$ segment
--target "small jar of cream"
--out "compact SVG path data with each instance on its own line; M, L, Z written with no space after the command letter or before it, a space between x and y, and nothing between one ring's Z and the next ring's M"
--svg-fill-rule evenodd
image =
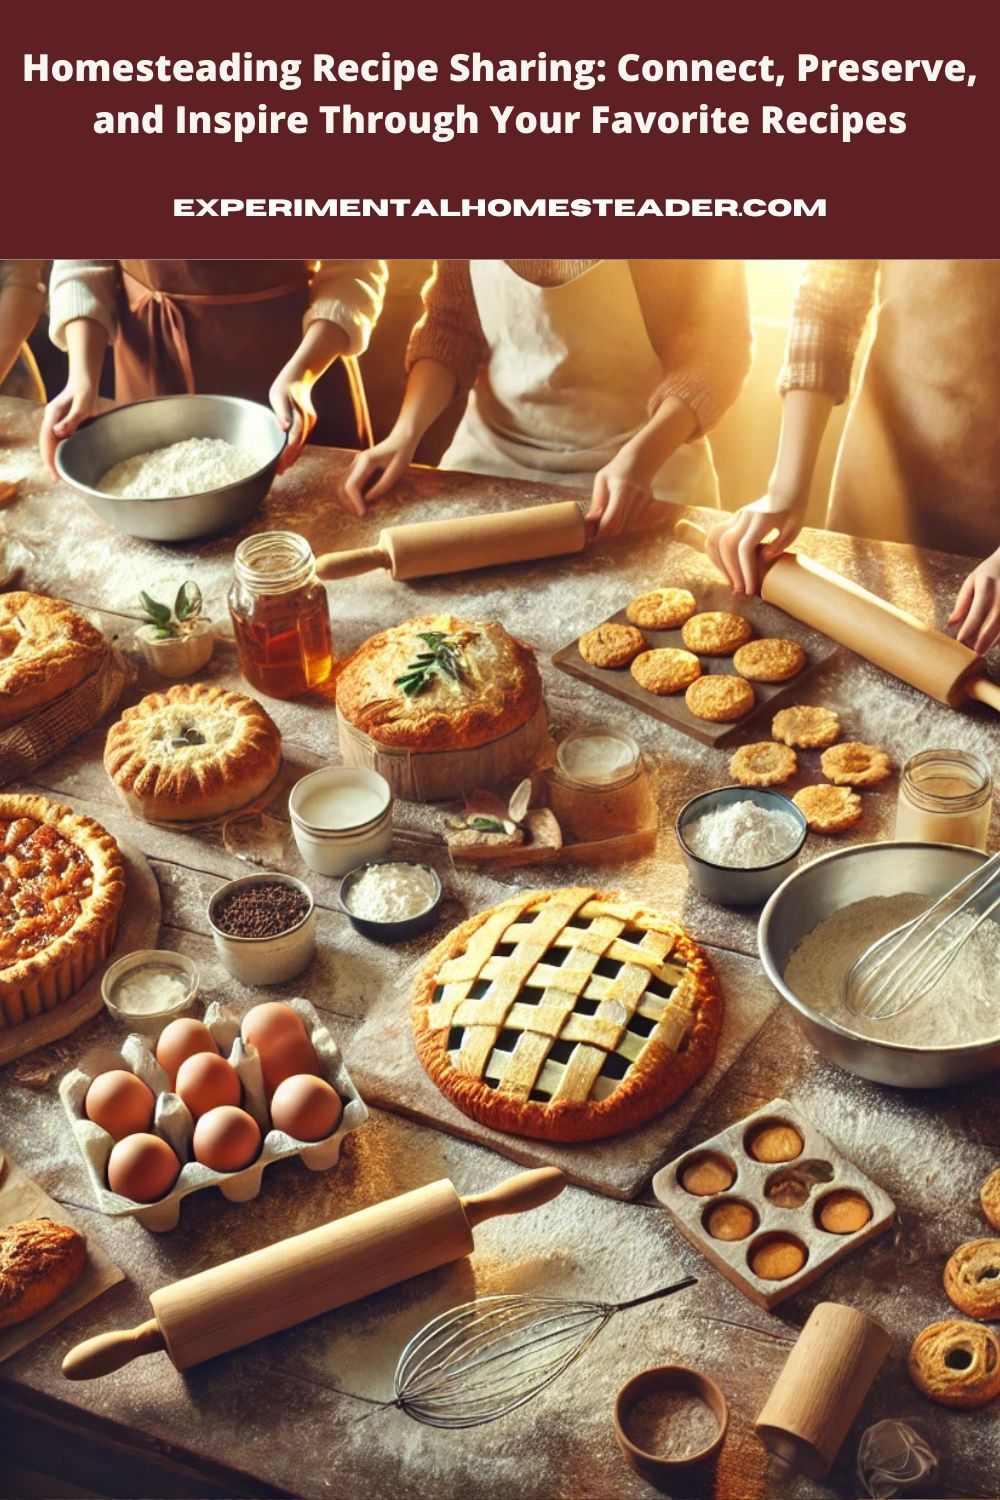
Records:
M946 749L922 751L905 762L900 778L894 838L898 841L910 840L931 843L953 843L984 851L987 845L992 807L993 786L991 773L984 759L973 752Z
M626 732L603 726L573 731L560 742L556 751L556 764L548 783L548 802L563 831L580 840L598 840L655 826L657 809L641 753L634 739Z
M361 767L331 766L309 774L295 784L289 798L289 812L294 838L302 859L311 870L324 875L341 876L360 864L379 859L389 851L393 835L393 797L388 782L375 771Z

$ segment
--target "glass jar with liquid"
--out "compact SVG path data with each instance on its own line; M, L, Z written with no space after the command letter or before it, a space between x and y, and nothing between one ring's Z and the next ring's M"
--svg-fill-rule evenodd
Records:
M991 817L993 788L991 773L985 760L975 753L956 750L926 750L912 757L905 763L900 779L894 836L896 840L910 840L932 843L952 843L986 851Z
M234 560L234 578L227 598L242 672L250 685L271 696L291 700L323 684L331 674L333 659L328 603L324 587L317 577L312 549L305 538L289 530L260 533L244 539L237 547Z
M557 746L555 767L547 781L549 806L565 834L577 840L597 840L648 829L656 824L657 810L650 781L637 743L627 732L604 726L573 731Z

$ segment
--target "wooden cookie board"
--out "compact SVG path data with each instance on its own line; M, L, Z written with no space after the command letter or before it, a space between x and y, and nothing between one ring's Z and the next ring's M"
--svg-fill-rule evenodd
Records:
M757 1305L770 1309L811 1284L834 1265L893 1224L896 1208L889 1196L837 1150L798 1108L778 1098L659 1169L652 1181L655 1195L685 1238L720 1270L741 1292ZM779 1282L759 1278L748 1266L753 1245L776 1232L784 1232L797 1238L808 1252L808 1260L798 1273ZM846 1234L827 1232L814 1217L822 1197L838 1189L854 1189L867 1199L873 1213L862 1229ZM803 1139L803 1149L794 1160L765 1164L751 1157L743 1144L754 1126L772 1120L793 1125ZM737 1169L736 1178L727 1190L709 1195L693 1195L680 1184L680 1173L692 1159L709 1151L728 1158ZM757 1227L741 1240L727 1241L710 1237L702 1222L709 1210L728 1198L750 1204L759 1218ZM827 1166L831 1171L813 1184L802 1206L782 1209L765 1196L765 1186L774 1174L792 1172L807 1165Z
M757 701L751 713L732 723L713 723L697 718L687 708L683 692L659 696L639 686L627 666L612 669L595 667L582 658L576 640L559 649L551 658L555 667L635 707L708 746L724 746L743 736L746 729L763 718L768 726L760 725L760 734L770 735L770 716L779 708L796 701L802 686L836 648L834 641L807 629L782 612L754 597L735 605L726 585L715 583L697 585L698 612L722 610L744 616L753 625L754 637L780 637L798 642L806 653L807 663L800 672L784 683L752 683ZM670 647L686 650L680 629L662 630L639 627L650 649ZM700 655L702 675L735 673L731 656L713 657ZM624 607L601 623L629 624Z

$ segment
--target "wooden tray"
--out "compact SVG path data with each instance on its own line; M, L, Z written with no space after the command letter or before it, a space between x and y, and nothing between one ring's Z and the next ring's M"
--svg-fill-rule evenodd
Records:
M652 1180L655 1195L687 1240L717 1267L750 1300L768 1310L810 1284L838 1262L891 1225L896 1211L892 1200L829 1142L803 1113L784 1099L778 1098L660 1169ZM795 1236L809 1253L801 1271L779 1282L759 1278L749 1267L749 1255L754 1244L780 1231ZM822 1198L834 1190L851 1188L867 1199L873 1213L865 1226L852 1233L833 1233L820 1226L815 1216ZM793 1125L804 1142L798 1157L782 1163L763 1163L750 1155L744 1142L753 1127L769 1120ZM693 1159L708 1152L723 1157L737 1170L732 1186L719 1193L695 1196L681 1185L680 1174ZM758 1214L758 1225L742 1240L727 1241L711 1237L702 1222L710 1209L727 1199L746 1203ZM811 1185L800 1207L780 1207L770 1201L764 1190L775 1174L792 1175L800 1171Z
M797 641L807 653L806 667L787 683L752 683L758 701L751 713L735 723L716 724L696 718L686 707L683 693L660 696L639 687L627 666L616 669L597 668L583 660L576 640L558 650L552 657L553 664L561 670L596 687L709 746L724 746L743 736L749 725L758 726L757 733L769 732L771 715L783 705L795 702L805 682L836 648L834 641L810 631L780 611L754 597L735 607L726 585L711 583L694 588L700 612L722 610L742 615L751 622L756 637L775 636ZM656 630L642 628L649 648L672 647L685 649L680 629ZM732 657L700 656L703 674L733 673ZM603 623L628 623L624 607Z

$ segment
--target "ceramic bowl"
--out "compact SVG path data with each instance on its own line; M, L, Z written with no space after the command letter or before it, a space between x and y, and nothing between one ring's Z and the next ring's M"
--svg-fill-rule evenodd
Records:
M269 871L228 881L215 892L208 904L208 919L220 961L232 976L248 985L268 985L281 983L298 975L311 962L316 950L316 920L314 899L308 885L293 877ZM272 937L241 937L225 933L216 925L215 915L222 899L231 892L255 884L286 884L308 898L308 911L294 927Z
M173 678L185 678L201 670L212 657L215 641L214 631L211 621L200 618L180 636L162 639L155 636L156 627L148 624L139 627L135 633L135 639L148 665L162 676Z
M355 929L365 937L382 942L397 942L416 936L432 927L437 917L443 897L443 888L437 872L427 865L413 861L391 860L383 863L406 865L425 872L432 878L433 894L428 906L416 915L397 921L380 921L361 917L352 912L349 902L351 889L367 870L382 862L376 861L363 864L354 869L342 880L339 892L339 902Z
M745 787L737 785L718 788L690 799L679 811L674 825L677 841L693 885L708 899L721 905L743 907L763 904L794 869L808 833L807 823L803 815L790 799L771 789ZM693 820L717 808L743 801L750 801L763 808L788 813L799 827L799 837L793 849L779 861L748 868L737 868L716 864L693 852L685 840L685 830Z

